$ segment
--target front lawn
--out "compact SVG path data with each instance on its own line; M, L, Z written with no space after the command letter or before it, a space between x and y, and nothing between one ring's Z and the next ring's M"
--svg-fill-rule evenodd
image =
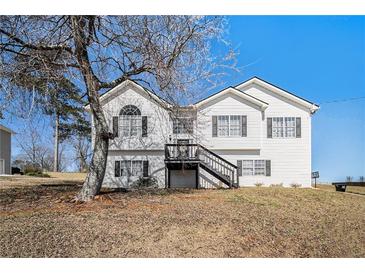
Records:
M165 190L106 193L87 205L69 202L80 188L80 184L45 184L42 180L43 185L32 185L3 188L0 192L0 257L7 257L365 257L365 195L360 195L335 192L331 190L280 188L243 188L235 190L183 190L179 191Z

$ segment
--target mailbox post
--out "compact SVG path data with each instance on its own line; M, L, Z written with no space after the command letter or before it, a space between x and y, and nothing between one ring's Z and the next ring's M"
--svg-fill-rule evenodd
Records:
M315 189L316 187L316 179L319 178L319 171L314 171L316 172L312 172L312 178L314 178L315 182Z

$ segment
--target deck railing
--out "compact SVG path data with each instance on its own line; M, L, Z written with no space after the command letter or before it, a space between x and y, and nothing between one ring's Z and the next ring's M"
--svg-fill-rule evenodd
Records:
M170 161L186 161L199 160L198 148L198 144L165 144L165 160Z
M182 162L197 161L199 162L226 182L231 188L236 182L238 186L238 179L237 166L233 164L228 161L205 147L198 144L165 144L165 161L170 162L176 162L174 161Z

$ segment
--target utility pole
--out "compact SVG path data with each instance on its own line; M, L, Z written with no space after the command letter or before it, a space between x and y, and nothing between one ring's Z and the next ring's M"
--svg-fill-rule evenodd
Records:
M56 113L55 122L54 140L54 163L53 170L54 172L58 172L59 170L59 115L60 114Z

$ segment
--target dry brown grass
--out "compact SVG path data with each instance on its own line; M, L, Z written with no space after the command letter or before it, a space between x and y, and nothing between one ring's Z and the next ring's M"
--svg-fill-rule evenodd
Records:
M80 184L84 181L86 174L84 173L71 173L51 172L47 172L52 177L46 178L30 176L21 175L7 176L0 176L0 190L12 188L17 188L37 186L44 184L51 185L55 185Z
M69 202L81 186L69 184L65 185L31 186L27 187L7 188L0 191L0 256L5 257L365 257L365 196L314 189L272 188L243 188L236 190L159 190L105 193L92 202L85 204L77 204Z
M64 180L68 180L83 181L86 177L86 173L72 172L45 172L53 178Z

